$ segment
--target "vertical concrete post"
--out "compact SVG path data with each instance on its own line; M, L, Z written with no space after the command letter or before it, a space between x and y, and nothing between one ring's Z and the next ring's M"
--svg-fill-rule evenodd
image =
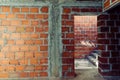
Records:
M49 19L50 23L50 43L49 41L50 45L49 51L50 59L50 65L49 65L51 69L49 69L50 71L50 76L53 77L61 77L62 75L62 63L61 65L62 61L61 63L62 60L61 55L62 51L60 47L61 47L61 39L60 41L61 37L61 34L60 36L61 30L60 26L61 27L59 24L60 24L60 11L59 4L59 0L51 0L50 3L51 3L50 12L50 21Z

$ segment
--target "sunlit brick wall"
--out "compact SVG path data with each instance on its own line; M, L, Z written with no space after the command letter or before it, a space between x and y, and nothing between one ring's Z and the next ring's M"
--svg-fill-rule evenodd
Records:
M38 7L30 7L26 6L22 7L10 6L0 6L0 46L0 78L18 78L37 77L47 77L48 75L48 6Z

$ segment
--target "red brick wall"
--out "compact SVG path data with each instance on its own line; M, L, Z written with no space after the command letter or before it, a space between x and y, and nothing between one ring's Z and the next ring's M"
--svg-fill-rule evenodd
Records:
M92 51L96 48L95 47L97 40L96 41L97 37L97 16L75 16L74 19L74 35L75 49L75 56L74 54L75 58L83 58L87 55Z
M43 7L25 7L5 6L1 6L0 9L1 10L0 15L0 55L0 78L18 78L37 77L47 77L48 75L48 71L47 73L48 67L48 8L47 6Z
M79 15L82 13L87 13L85 14L89 13L87 14L91 13L92 14L97 12L101 12L101 8L99 6L98 8L96 7L97 8L91 7L86 7L88 8L84 7L86 8L83 7L79 8L81 7L72 6L70 7L63 7L62 18L62 35L63 51L62 55L63 61L63 66L62 73L63 71L63 76L68 77L66 76L73 77L75 75L74 72L74 16Z
M99 15L98 18L98 32L99 30L98 35L98 49L102 50L101 51L101 54L98 59L99 59L99 71L102 76L120 76L120 47L119 43L120 45L120 39L119 41L120 37L120 15L119 13L120 7L117 8L113 10L115 11L111 11L107 13Z

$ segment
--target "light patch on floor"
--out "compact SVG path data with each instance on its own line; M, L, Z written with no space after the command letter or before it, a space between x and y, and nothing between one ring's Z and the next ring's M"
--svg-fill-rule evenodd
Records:
M75 59L75 63L74 61L75 65L75 69L92 69L96 67L94 66L86 59Z

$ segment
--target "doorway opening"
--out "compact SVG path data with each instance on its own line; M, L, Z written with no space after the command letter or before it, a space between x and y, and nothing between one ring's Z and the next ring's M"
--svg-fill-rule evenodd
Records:
M75 69L89 69L94 67L97 68L98 66L98 56L99 52L98 54L96 43L97 45L97 16L74 16L74 45L75 53L74 51L75 65Z

